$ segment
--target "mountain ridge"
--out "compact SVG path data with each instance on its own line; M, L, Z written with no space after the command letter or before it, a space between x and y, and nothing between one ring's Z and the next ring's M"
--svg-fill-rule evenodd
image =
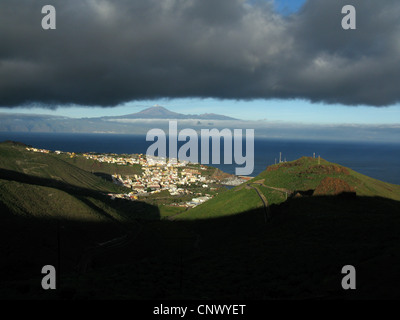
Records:
M223 121L240 121L237 119L226 116L212 113L207 113L199 115L189 115L173 112L163 107L151 107L135 113L119 116L92 117L74 118L43 114L0 113L0 132L45 132L80 133L95 133L99 132L118 133L144 133L148 131L148 125L145 123L140 123L140 119L163 121L174 120L214 121L212 120ZM129 122L135 122L134 124Z
M178 119L211 120L238 120L238 119L223 115L212 113L206 113L198 115L199 114L188 114L188 115L180 113L170 111L164 107L158 106L153 106L140 111L136 113L129 114L121 116L115 116L101 117L104 119Z

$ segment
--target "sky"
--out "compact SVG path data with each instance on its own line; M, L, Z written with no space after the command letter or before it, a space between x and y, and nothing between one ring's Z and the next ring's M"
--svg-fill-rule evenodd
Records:
M189 114L218 113L245 120L260 120L328 124L398 124L400 117L400 91L398 85L400 78L400 2L395 0L351 0L357 11L357 29L344 31L341 27L341 8L350 1L334 0L277 0L273 1L215 0L134 0L89 0L64 2L37 0L1 0L0 8L0 112L49 114L73 117L91 117L134 113L151 106L160 105L172 111ZM57 10L57 30L45 30L41 28L41 6L52 3Z
M28 113L39 114L45 114L75 118L110 116L124 115L137 112L153 106L161 106L178 113L189 114L216 113L230 116L242 120L255 120L278 121L309 124L398 124L400 119L400 106L398 105L382 108L376 108L368 106L349 107L338 104L333 105L310 103L303 100L279 100L275 99L269 100L260 99L251 101L208 99L186 99L169 99L145 100L137 102L132 102L121 106L105 108L103 107L94 107L84 108L80 106L61 107L56 109L40 108L14 108L4 109L0 112L19 113L24 114Z
M287 16L297 12L299 10L300 10L306 0L275 0L274 3L274 9L281 14Z

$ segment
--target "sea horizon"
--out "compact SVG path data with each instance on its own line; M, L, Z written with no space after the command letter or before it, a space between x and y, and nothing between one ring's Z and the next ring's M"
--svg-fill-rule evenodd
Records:
M325 160L339 164L376 179L386 182L400 185L400 164L398 160L400 156L400 143L368 141L343 141L275 138L255 137L254 171L250 176L256 176L269 166L279 161L280 152L282 156L282 161L292 161L304 156L319 156ZM130 134L98 133L69 133L17 132L0 132L0 141L13 140L37 147L54 151L57 150L69 152L91 152L125 154L144 154L153 141L146 141L146 135ZM215 167L234 175L237 164L216 164L210 163L206 165ZM221 143L221 162L223 162L223 143ZM179 142L178 147L185 143Z

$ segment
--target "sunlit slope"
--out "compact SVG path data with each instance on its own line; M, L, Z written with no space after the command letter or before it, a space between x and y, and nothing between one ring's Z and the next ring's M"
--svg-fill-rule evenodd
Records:
M239 189L236 188L223 193L208 201L201 205L187 211L177 216L177 218L211 218L229 215L236 214L258 208L262 206L262 202L255 191L243 188Z
M380 181L361 174L343 166L329 162L323 159L316 159L308 157L303 157L297 160L270 166L256 177L247 182L212 199L201 205L182 214L178 218L189 219L210 218L235 214L263 207L263 202L256 192L255 188L265 196L268 205L284 202L288 197L299 196L303 194L325 196L336 195L342 192L349 192L361 196L376 196L400 201L400 186Z
M396 200L400 200L400 186L380 181L369 177L354 171L341 165L329 162L323 159L318 160L310 157L303 157L297 160L285 163L270 166L258 176L252 180L252 182L263 179L265 185L281 188L285 188L293 191L298 190L315 190L320 184L323 179L328 177L340 179L346 182L355 191L358 196L378 196Z

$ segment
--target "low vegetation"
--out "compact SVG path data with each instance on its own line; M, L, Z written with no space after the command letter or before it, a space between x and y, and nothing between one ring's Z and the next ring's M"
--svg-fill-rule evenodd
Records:
M156 196L145 202L108 198L107 192L123 192L121 188L96 175L84 164L49 154L29 153L20 144L4 143L0 145L0 250L2 257L0 265L0 298L67 299L321 299L399 298L400 240L400 186L384 183L322 159L305 158L272 166L250 181L220 194L193 209L189 209L161 204ZM41 266L53 264L61 274L58 290L41 290ZM341 287L341 268L349 263L357 268L357 290L344 291ZM108 248L103 244L119 238L118 245ZM267 221L262 198L266 199L270 216ZM356 194L351 197L340 196L343 192Z

